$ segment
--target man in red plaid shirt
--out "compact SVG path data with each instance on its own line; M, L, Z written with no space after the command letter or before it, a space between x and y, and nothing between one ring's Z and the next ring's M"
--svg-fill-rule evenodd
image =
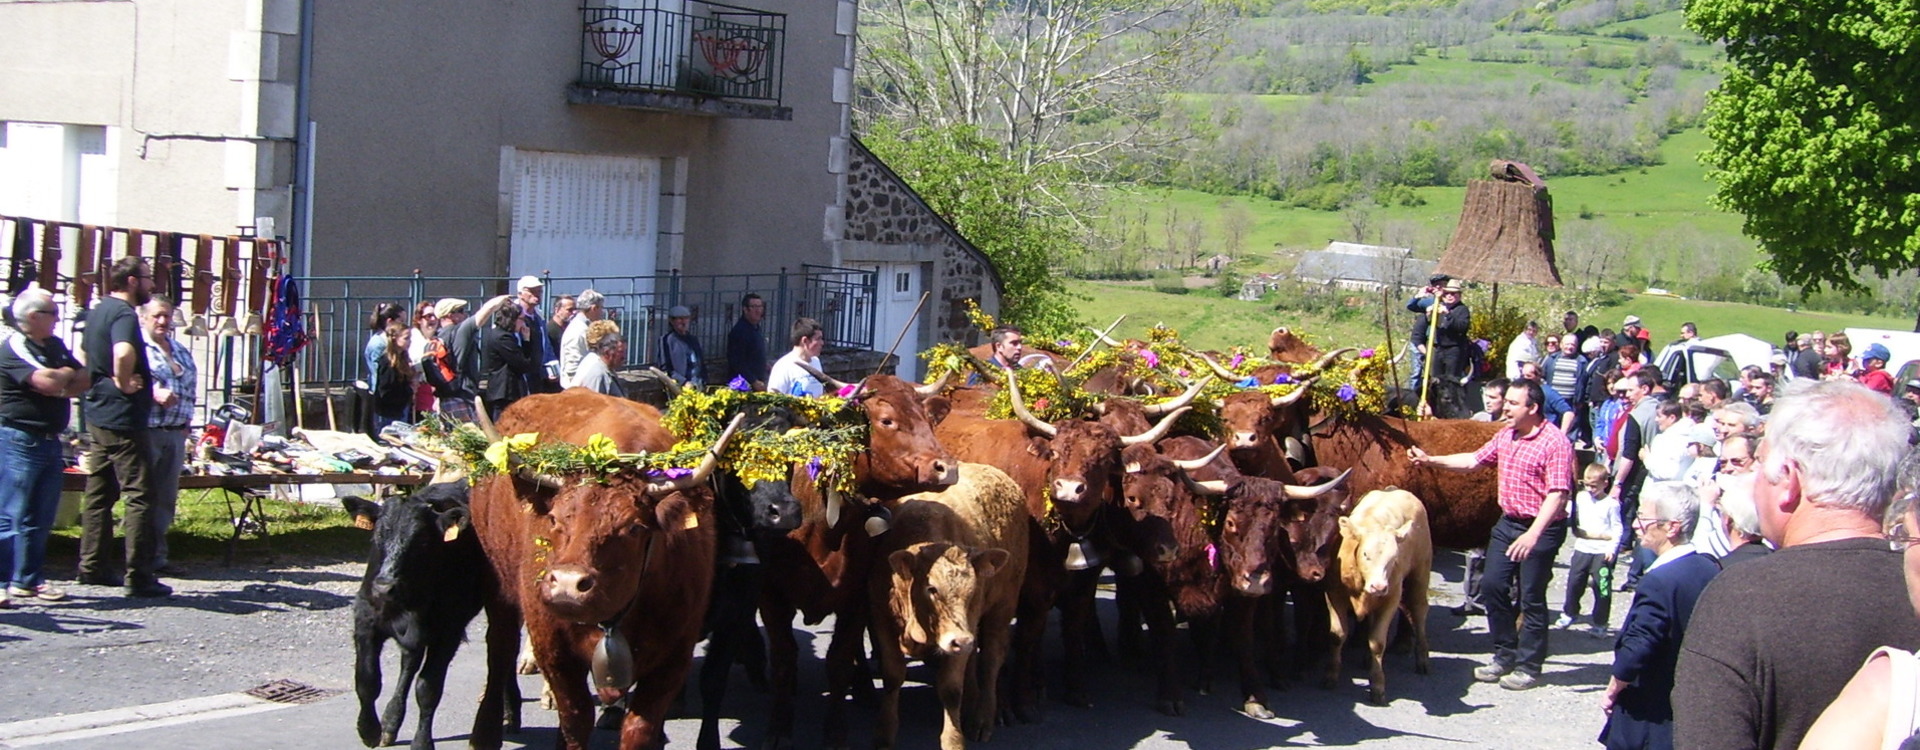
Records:
M1538 381L1516 381L1506 391L1503 411L1510 424L1476 452L1432 457L1416 446L1407 452L1414 466L1430 465L1457 471L1469 471L1493 460L1498 462L1499 504L1504 514L1492 530L1483 580L1483 599L1494 644L1493 662L1474 671L1476 681L1495 682L1509 690L1525 690L1537 686L1547 652L1550 614L1546 598L1554 560L1565 539L1574 460L1571 443L1559 428L1543 417L1544 394ZM1511 585L1517 571L1520 590L1519 606L1525 621L1517 634Z

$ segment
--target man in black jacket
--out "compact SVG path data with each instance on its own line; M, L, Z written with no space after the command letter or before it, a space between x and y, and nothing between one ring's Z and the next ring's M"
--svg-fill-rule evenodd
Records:
M528 334L526 320L518 306L504 304L494 313L492 326L487 330L482 350L482 370L487 380L482 396L491 418L497 418L507 406L529 394L531 379L544 376L541 367L526 355L524 343Z
M1433 326L1431 362L1426 368L1432 380L1427 387L1428 400L1437 416L1454 419L1465 418L1473 412L1476 404L1468 400L1465 384L1471 377L1473 343L1470 339L1471 312L1462 300L1462 283L1456 279L1449 279L1439 290L1438 302L1417 321L1414 330L1415 342L1429 341L1429 325Z

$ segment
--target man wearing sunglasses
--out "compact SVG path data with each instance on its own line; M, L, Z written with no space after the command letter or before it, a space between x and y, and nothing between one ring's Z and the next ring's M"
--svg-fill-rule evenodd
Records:
M1673 699L1677 748L1794 748L1868 655L1881 646L1920 649L1920 623L1904 598L1887 593L1904 590L1901 554L1890 551L1880 523L1897 486L1898 468L1908 449L1908 423L1888 398L1847 379L1797 385L1776 401L1766 436L1755 455L1753 495L1761 531L1777 550L1724 571L1699 599L1680 656Z

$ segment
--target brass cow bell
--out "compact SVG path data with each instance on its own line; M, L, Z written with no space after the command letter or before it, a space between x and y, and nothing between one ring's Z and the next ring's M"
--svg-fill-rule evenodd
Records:
M603 706L609 706L619 701L635 681L632 652L623 634L616 630L603 630L603 637L596 646L591 661L591 675L596 694Z
M1068 546L1064 567L1068 570L1075 571L1083 570L1097 566L1102 562L1097 549L1090 546L1083 541L1075 541Z

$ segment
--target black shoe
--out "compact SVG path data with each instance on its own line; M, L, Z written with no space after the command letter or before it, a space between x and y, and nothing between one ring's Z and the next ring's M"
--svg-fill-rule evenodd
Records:
M186 569L174 564L169 564L155 568L155 573L159 575L176 578L186 577L188 572Z
M103 573L97 572L93 573L81 572L76 579L77 583L83 585L118 587L123 585L124 579L120 575L113 573Z
M127 595L136 598L162 598L171 596L173 592L172 588L158 581L152 581L143 583L127 586Z
M1450 608L1451 612L1456 616L1464 617L1473 616L1484 616L1486 612L1485 608L1475 603L1467 603Z

